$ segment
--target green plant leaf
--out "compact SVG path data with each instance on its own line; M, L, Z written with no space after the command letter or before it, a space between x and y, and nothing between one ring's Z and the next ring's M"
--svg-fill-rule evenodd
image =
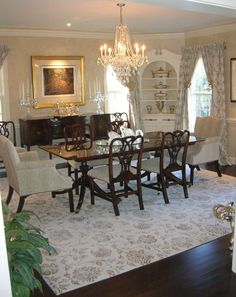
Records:
M24 254L25 252L30 254L34 259L36 261L39 263L43 262L42 261L42 256L40 251L32 244L26 241L12 241L7 244L7 248L11 253L18 252L22 253Z
M15 282L13 282L12 285L12 289L13 297L29 297L30 295L30 289L25 285L21 283Z
M33 212L27 211L23 211L12 215L8 210L7 205L3 203L4 221L9 267L12 287L13 297L30 297L30 290L39 289L42 293L42 286L39 280L34 275L35 270L41 275L41 269L40 265L42 262L42 255L40 249L43 249L50 253L56 251L49 243L47 238L42 235L43 231L39 228L31 224L30 220L32 216L38 217Z
M55 252L55 249L51 246L50 245L47 238L43 237L42 235L34 234L28 234L27 239L30 242L36 247L42 248L50 253L53 252Z
M33 280L34 276L33 275L33 271L31 265L30 267L25 263L20 261L16 261L15 259L14 264L14 268L16 273L17 271L21 277L22 283L26 284L30 289L31 290L35 289L34 288L34 284Z
M11 264L14 268L15 262L16 260L16 264L17 263L21 262L26 264L30 267L32 268L40 274L41 274L41 268L39 264L39 263L35 262L33 257L29 254L16 254L14 258L11 263Z

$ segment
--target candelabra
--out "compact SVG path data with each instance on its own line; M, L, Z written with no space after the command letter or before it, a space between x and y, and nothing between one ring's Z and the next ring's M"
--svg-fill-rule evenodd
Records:
M31 117L30 114L30 109L34 107L37 103L37 99L33 98L28 94L27 93L26 97L21 98L19 102L20 106L23 107L27 108L27 111L26 118L30 118Z
M94 96L93 102L94 101L95 101L97 105L96 115L97 114L103 114L104 112L101 107L101 104L107 100L108 98L107 94L105 93L103 93L99 91L97 91Z

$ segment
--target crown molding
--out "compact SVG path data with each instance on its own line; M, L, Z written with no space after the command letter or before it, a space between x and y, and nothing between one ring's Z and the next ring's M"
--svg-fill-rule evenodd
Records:
M231 24L212 27L209 27L204 29L189 31L190 32L185 32L185 37L188 38L202 36L208 36L214 34L230 32L236 31L236 23Z
M0 28L0 36L10 36L21 37L50 37L73 38L77 38L100 39L114 39L114 33L105 33L87 32L69 31L45 30L23 29L10 29ZM170 39L183 38L184 38L184 33L166 33L162 34L156 33L158 34L132 34L132 37L142 40Z
M4 36L29 37L52 37L73 38L79 38L100 39L112 39L112 38L114 34L110 33L105 33L87 32L69 31L51 30L47 30L27 29L10 29L0 28L0 36Z

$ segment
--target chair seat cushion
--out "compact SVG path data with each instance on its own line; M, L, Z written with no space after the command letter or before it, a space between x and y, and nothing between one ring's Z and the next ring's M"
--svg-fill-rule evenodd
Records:
M150 159L142 160L141 166L141 170L151 172L159 173L160 171L159 166L160 168L160 159L158 158L152 158Z
M108 159L98 159L96 160L88 161L87 164L91 167L103 166L108 164ZM68 163L72 168L77 169L79 170L80 168L81 163L73 160L69 160Z
M94 168L90 170L89 169L88 175L93 178L96 179L103 181L107 183L109 183L109 166L101 166L103 167ZM119 175L121 171L121 166L118 164L113 166L113 177L115 177ZM130 171L134 174L138 173L137 172L137 169L130 167Z

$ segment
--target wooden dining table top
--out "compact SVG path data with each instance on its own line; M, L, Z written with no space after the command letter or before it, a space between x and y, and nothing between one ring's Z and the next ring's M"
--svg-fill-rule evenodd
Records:
M89 149L75 150L67 151L63 143L51 145L43 145L39 146L39 148L49 153L64 159L67 160L74 160L80 162L101 159L109 157L109 148L108 141L104 140L100 141L93 141L93 146ZM148 132L150 133L145 133L144 138L143 152L149 152L156 151L160 148L161 142L161 136L160 132ZM198 138L194 136L190 136L189 145L193 145L197 142L205 141L203 138Z

